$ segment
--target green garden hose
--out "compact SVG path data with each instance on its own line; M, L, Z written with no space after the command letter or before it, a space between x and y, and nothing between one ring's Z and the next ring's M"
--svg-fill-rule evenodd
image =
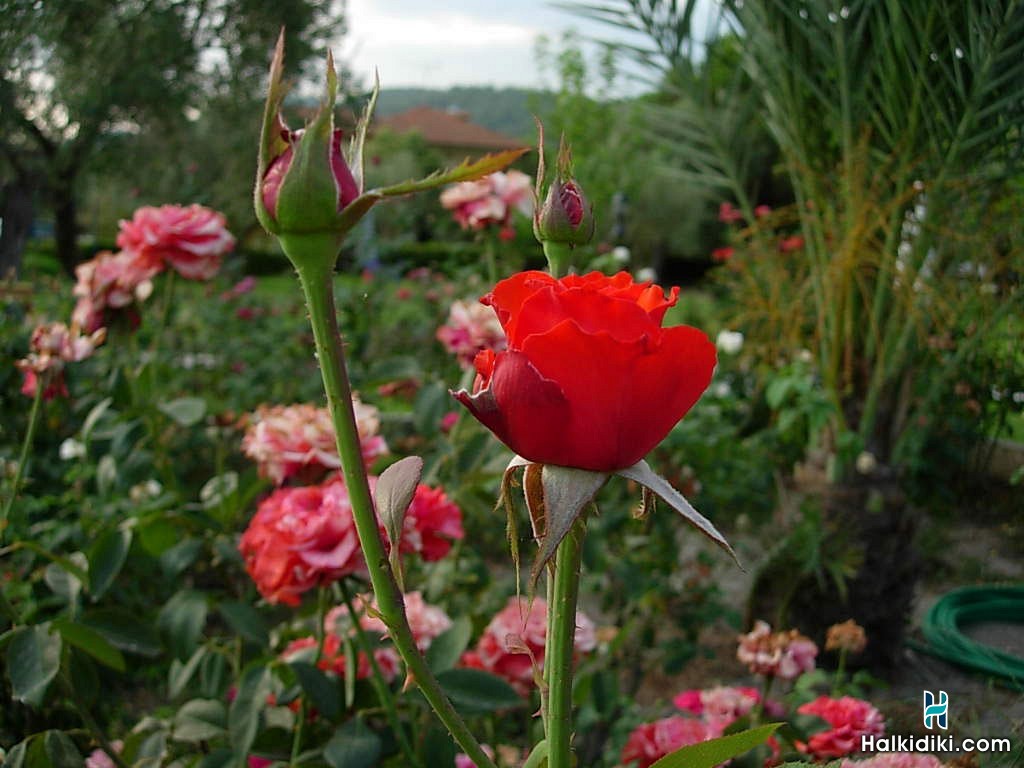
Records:
M913 647L963 667L991 676L999 683L1018 690L1024 690L1024 659L982 644L966 636L962 631L968 625L986 622L1020 624L1024 633L1024 585L1001 586L991 585L959 588L946 594L931 607L924 618L921 631L927 643L912 643Z

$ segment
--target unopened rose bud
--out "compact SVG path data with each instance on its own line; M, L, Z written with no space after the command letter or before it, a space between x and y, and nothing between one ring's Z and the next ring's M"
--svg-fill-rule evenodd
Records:
M282 239L326 236L340 240L369 208L365 200L356 204L362 193L361 146L362 129L357 129L358 141L349 159L342 151L343 132L334 128L334 112L338 82L331 55L327 56L325 96L313 121L303 129L291 130L284 121L280 113L286 90L283 81L283 35L278 43L271 68L269 92L264 115L254 200L257 217L266 230Z
M578 183L572 176L571 152L562 138L560 145L556 173L543 202L535 212L534 221L534 234L541 243L555 243L573 247L588 243L594 235L595 221L592 208ZM537 196L539 201L544 172L543 155L543 132L541 132L540 160L537 181Z

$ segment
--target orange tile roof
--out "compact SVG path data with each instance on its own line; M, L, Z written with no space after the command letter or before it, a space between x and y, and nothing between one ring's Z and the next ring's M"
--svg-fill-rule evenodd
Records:
M440 147L472 147L489 150L496 150L518 148L525 145L519 140L470 122L466 112L442 110L426 106L418 106L400 113L377 119L377 126L388 128L398 133L419 132L428 144Z

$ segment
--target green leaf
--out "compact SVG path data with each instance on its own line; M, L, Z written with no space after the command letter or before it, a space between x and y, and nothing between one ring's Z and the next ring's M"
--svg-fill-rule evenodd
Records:
M156 656L163 650L158 635L150 625L142 621L134 614L122 608L105 608L88 612L82 616L80 621L98 632L112 645L122 651L138 655L150 657Z
M223 702L215 699L194 699L182 705L174 718L172 738L178 741L195 743L220 737L225 733L226 727L227 713Z
M16 629L8 645L6 662L8 677L11 683L13 697L30 705L39 706L49 685L59 670L62 643L60 634L51 634L45 624Z
M190 427L202 420L206 413L206 404L203 399L194 397L183 397L164 403L157 404L158 409L182 427Z
M423 757L425 768L454 768L456 755L458 750L451 736L442 728L432 725L427 731L424 737L421 753Z
M324 758L332 768L372 768L376 765L382 750L382 744L379 736L358 718L354 718L338 728L324 749Z
M127 528L115 528L100 536L91 548L88 555L90 583L89 589L94 599L100 598L111 585L125 562L132 540L132 531Z
M243 674L234 700L231 704L228 716L228 725L232 749L240 764L244 764L245 759L255 739L259 726L260 714L265 706L267 693L269 692L269 669L262 665L248 667Z
M412 501L423 470L423 459L416 456L409 456L396 462L385 469L378 478L374 491L374 501L378 516L384 527L391 545L389 556L392 571L401 589L402 575L399 544L401 540L405 516Z
M295 661L289 663L297 678L303 690L315 708L325 717L329 720L333 720L341 712L341 693L337 681L329 678L313 664L303 661Z
M479 713L519 707L523 705L523 700L505 680L482 670L460 668L447 670L437 676L438 681L456 707L468 713Z
M695 744L686 746L662 758L653 764L652 768L712 768L742 754L766 742L780 725L776 723L762 726L757 728Z
M87 443L92 431L97 423L113 402L113 398L107 397L95 405L90 411L84 420L80 432L82 441Z
M450 627L433 640L426 653L426 659L429 667L436 675L453 668L468 645L472 634L472 624L468 617L458 617Z
M200 646L184 664L176 658L171 663L168 675L168 695L173 699L180 695L185 689L208 652L206 646Z
M53 626L67 643L78 648L92 656L98 661L107 666L121 672L125 671L126 667L124 658L120 651L107 640L96 630L84 624L62 618L54 621Z
M53 730L48 730L43 735L41 739L37 740L30 752L28 766L35 764L49 768L81 768L84 759L72 740L63 731ZM35 751L41 751L45 762L35 763Z
M188 657L195 649L206 621L207 613L206 599L204 594L193 590L182 590L175 594L162 608L158 617L157 624L167 637L172 651L180 660Z
M55 562L49 564L44 571L44 580L48 587L56 594L61 597L70 605L76 604L82 587L82 582L76 574L68 570L60 563ZM67 561L73 563L75 567L83 572L88 568L88 563L85 555L79 551L67 555Z
M176 577L193 563L202 549L202 540L189 537L184 539L163 551L159 556L160 565L164 575L171 579Z
M79 702L87 707L92 707L98 696L100 685L96 666L88 654L74 648L68 656L67 667L68 674L72 687Z
M408 181L368 191L367 195L383 197L401 196L422 191L432 190L451 183L478 179L505 168L521 156L530 150L530 147L489 154L477 160L466 160L457 167L436 172L423 179Z
M269 631L263 618L255 608L248 604L239 602L227 602L218 605L218 610L233 630L245 639L263 648L269 646Z

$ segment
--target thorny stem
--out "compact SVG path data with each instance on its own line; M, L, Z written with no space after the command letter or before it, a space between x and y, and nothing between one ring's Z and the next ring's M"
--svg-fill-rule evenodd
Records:
M496 768L443 691L416 645L405 613L403 597L391 571L379 529L362 456L333 296L333 274L336 243L333 237L308 235L281 240L287 254L296 266L306 299L328 404L335 430L343 474L349 493L355 524L380 613L395 646L412 677L439 718L465 753L481 768Z
M548 686L548 768L571 768L573 656L576 622L576 611L583 537L585 533L585 520L581 517L558 546L555 557L555 570L553 580L553 603L547 607L551 618L545 658Z
M384 679L379 665L365 631L360 623L345 578L339 584L344 602L356 634L358 648L366 655L372 671L371 682L390 726L409 765L420 766L421 762L414 752L404 728L398 716L396 703L390 689Z
M36 382L36 389L28 420L28 425L22 446L15 475L10 488L10 492L3 509L3 513L0 519L0 543L2 543L11 512L23 478L30 448L33 442L39 419L41 404L45 387L45 374L38 374Z

